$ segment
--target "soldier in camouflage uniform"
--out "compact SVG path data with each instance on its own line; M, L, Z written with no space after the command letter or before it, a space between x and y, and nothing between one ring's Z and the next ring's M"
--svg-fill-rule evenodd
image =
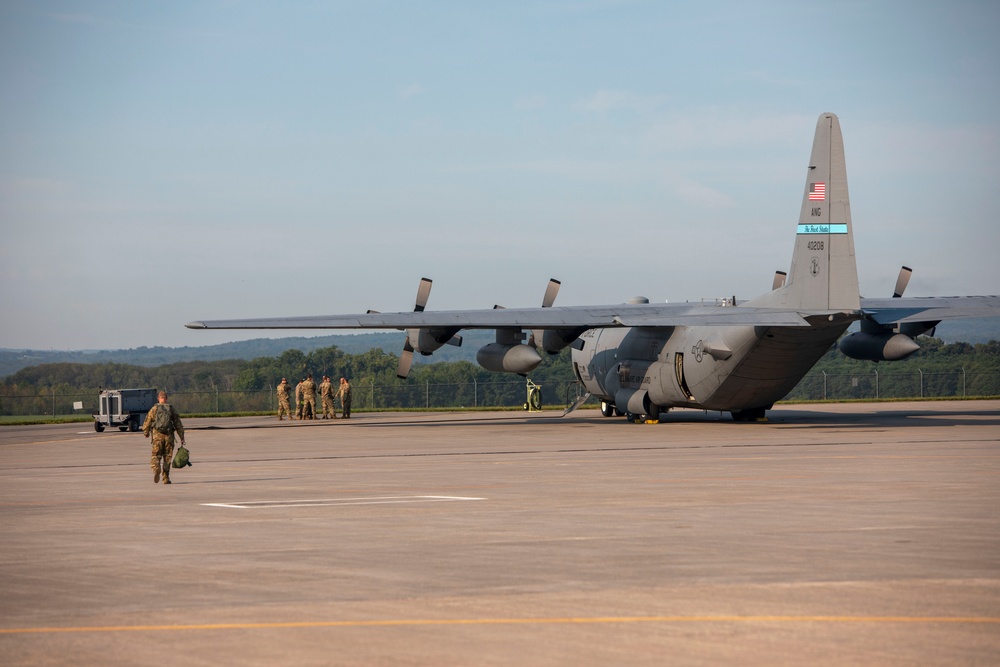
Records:
M304 377L296 386L295 390L296 412L296 419L301 420L302 418L303 401L302 396L302 385L305 380Z
M278 413L279 421L283 420L283 415L287 415L288 419L292 420L292 414L290 410L289 399L289 387L286 378L282 378L281 382L277 386L276 392L279 405Z
M342 406L342 419L349 419L351 411L351 387L348 381L343 376L340 380L340 387L337 393L337 397L340 398Z
M302 418L311 420L315 419L315 405L316 385L310 373L302 384L302 393L304 404Z
M336 414L333 401L334 395L331 381L329 377L324 375L323 381L320 385L320 390L323 412L323 419L331 418L336 419Z
M169 474L174 448L175 432L180 439L181 445L185 445L184 434L184 428L178 413L167 402L167 395L166 391L159 391L158 396L158 403L151 408L146 417L143 427L144 436L148 438L152 435L152 446L151 467L154 472L154 483L159 483L162 474L163 484L171 484ZM157 426L157 415L162 412L166 412L161 417Z

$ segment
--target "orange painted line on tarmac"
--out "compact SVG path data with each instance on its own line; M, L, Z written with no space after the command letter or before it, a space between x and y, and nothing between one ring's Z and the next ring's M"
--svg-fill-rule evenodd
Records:
M128 632L145 632L191 630L291 629L360 627L479 625L608 624L639 623L848 623L895 624L1000 624L1000 617L961 617L871 616L783 616L771 615L723 616L676 616L509 618L461 619L405 619L297 622L245 623L158 625L70 627L0 628L0 635L22 634Z

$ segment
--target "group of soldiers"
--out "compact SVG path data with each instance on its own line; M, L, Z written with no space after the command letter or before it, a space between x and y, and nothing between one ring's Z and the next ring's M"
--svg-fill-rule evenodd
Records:
M331 418L336 419L335 399L339 399L341 405L342 419L349 419L351 412L351 387L346 378L340 378L339 388L335 391L330 377L324 375L322 383L318 387L322 401L323 419ZM296 413L294 418L299 420L310 419L316 419L315 415L316 409L315 403L317 387L310 374L299 383L295 388ZM289 401L290 388L285 377L277 386L278 410L279 421L287 415L289 420L293 419Z

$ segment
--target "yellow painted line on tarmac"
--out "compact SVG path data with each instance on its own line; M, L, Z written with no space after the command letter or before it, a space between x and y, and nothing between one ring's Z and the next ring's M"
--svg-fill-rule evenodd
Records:
M27 634L139 632L194 630L296 629L354 627L435 626L479 625L529 625L659 623L670 624L695 623L765 623L894 624L1000 624L1000 617L969 616L965 617L895 616L797 616L759 615L737 616L721 615L717 616L675 616L508 618L462 619L404 619L296 622L196 624L19 628L0 628L0 635Z

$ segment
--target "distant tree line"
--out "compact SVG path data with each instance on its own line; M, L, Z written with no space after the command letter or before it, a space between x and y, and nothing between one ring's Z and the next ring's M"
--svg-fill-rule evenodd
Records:
M53 396L87 396L86 407L91 409L101 388L153 387L175 392L211 394L229 393L260 394L262 409L267 409L273 389L283 376L293 385L310 373L318 383L323 374L335 379L347 377L358 392L378 392L370 404L388 408L447 406L518 406L525 400L524 380L518 376L493 373L466 361L415 364L407 380L396 379L397 356L376 348L357 354L347 354L335 345L306 352L290 349L277 356L263 356L250 360L188 361L151 367L116 363L51 363L28 367L4 378L0 384L0 414L36 414L23 409L23 401L35 396L43 407L55 402ZM849 359L833 349L819 361L810 374L789 394L788 399L821 399L829 384L847 377L853 386L831 397L874 397L873 383L883 380L879 397L928 395L1000 395L1000 342L946 344L937 339L922 338L920 351L905 361L877 364ZM574 378L568 349L557 355L544 355L543 363L529 377L542 386L546 405L566 403ZM889 389L888 378L897 378Z

